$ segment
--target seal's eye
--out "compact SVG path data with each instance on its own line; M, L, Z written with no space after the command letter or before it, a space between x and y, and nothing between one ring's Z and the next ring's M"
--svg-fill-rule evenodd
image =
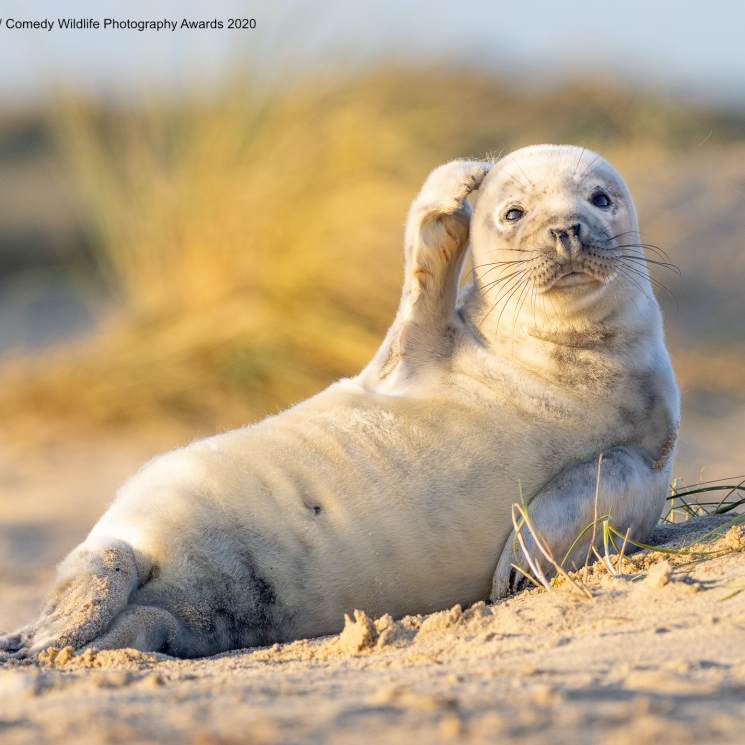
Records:
M524 214L524 210L518 207L512 207L504 214L504 219L508 221L513 222L517 221L522 218Z
M602 191L597 191L591 196L590 201L594 206L603 209L607 208L612 204L611 200L609 196L606 192Z

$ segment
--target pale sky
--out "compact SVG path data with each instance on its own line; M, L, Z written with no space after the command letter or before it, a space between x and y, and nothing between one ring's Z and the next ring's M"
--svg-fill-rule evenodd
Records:
M184 86L211 85L239 63L271 71L340 66L346 70L381 60L451 60L509 74L515 83L541 81L568 74L617 77L664 92L689 98L729 102L745 107L745 3L738 0L626 0L619 2L576 0L469 0L258 0L251 2L236 0L67 0L0 0L0 99L37 98L62 85L118 95L153 89L176 92ZM64 16L156 19L255 17L258 25L254 31L182 31L170 32L9 30L5 20L57 18L64 6Z

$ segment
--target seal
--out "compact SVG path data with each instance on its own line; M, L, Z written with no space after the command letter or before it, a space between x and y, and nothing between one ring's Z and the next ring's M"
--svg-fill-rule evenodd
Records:
M405 230L405 272L400 309L378 353L358 376L338 381L313 398L254 425L198 441L152 460L125 484L85 541L64 560L38 620L0 641L5 654L32 655L52 645L99 649L128 647L180 656L196 656L339 631L344 613L361 608L371 615L419 613L506 595L518 588L525 560L514 551L513 504L523 499L539 532L568 565L584 563L594 536L584 528L602 514L620 531L642 541L659 519L669 481L679 418L679 394L664 343L660 310L652 292L632 198L618 173L599 155L576 147L543 145L519 150L496 162L453 161L432 171L411 207ZM469 244L474 268L463 290L460 279Z

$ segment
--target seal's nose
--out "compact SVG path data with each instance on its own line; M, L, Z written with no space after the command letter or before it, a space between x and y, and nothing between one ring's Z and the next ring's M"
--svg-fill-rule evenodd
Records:
M571 238L580 238L581 227L580 223L575 223L566 227L556 228L549 228L550 234L557 240L565 240Z
M574 223L570 225L559 227L550 227L548 231L560 255L569 258L578 253L581 248L581 223Z

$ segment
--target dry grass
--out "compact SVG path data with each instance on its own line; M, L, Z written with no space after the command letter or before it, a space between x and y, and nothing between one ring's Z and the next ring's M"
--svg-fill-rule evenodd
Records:
M590 601L595 597L585 581L589 574L607 573L611 577L628 576L632 579L641 577L638 571L640 567L626 561L627 550L632 547L668 557L685 567L745 549L745 476L735 476L692 484L682 489L674 482L667 497L668 505L661 518L660 524L674 524L697 518L732 513L732 517L705 534L674 548L650 545L633 539L628 528L623 534L613 526L611 515L598 513L598 499L602 460L602 455L598 461L598 475L595 492L595 511L593 520L579 531L562 560L556 558L549 543L532 520L529 508L522 500L512 505L512 519L515 535L512 551L516 557L518 547L528 566L528 572L513 562L512 567L535 587L551 592L557 584L567 584ZM589 537L584 565L572 571L564 565L577 546ZM724 544L712 548L708 546L726 535L730 536ZM530 551L523 536L523 531L529 534L534 551Z
M37 362L17 361L3 370L0 405L10 419L33 417L94 425L128 423L163 417L210 429L246 421L311 394L337 377L354 373L366 362L385 330L398 300L401 265L400 234L407 206L428 170L444 160L541 141L571 141L602 149L623 166L644 159L662 159L696 139L703 125L727 133L727 120L713 121L710 113L679 110L603 85L568 88L553 94L519 94L488 78L392 70L345 82L307 81L265 96L248 79L232 84L212 101L196 100L171 106L151 101L134 111L108 110L71 100L55 116L60 146L82 197L100 271L117 306L92 339Z

